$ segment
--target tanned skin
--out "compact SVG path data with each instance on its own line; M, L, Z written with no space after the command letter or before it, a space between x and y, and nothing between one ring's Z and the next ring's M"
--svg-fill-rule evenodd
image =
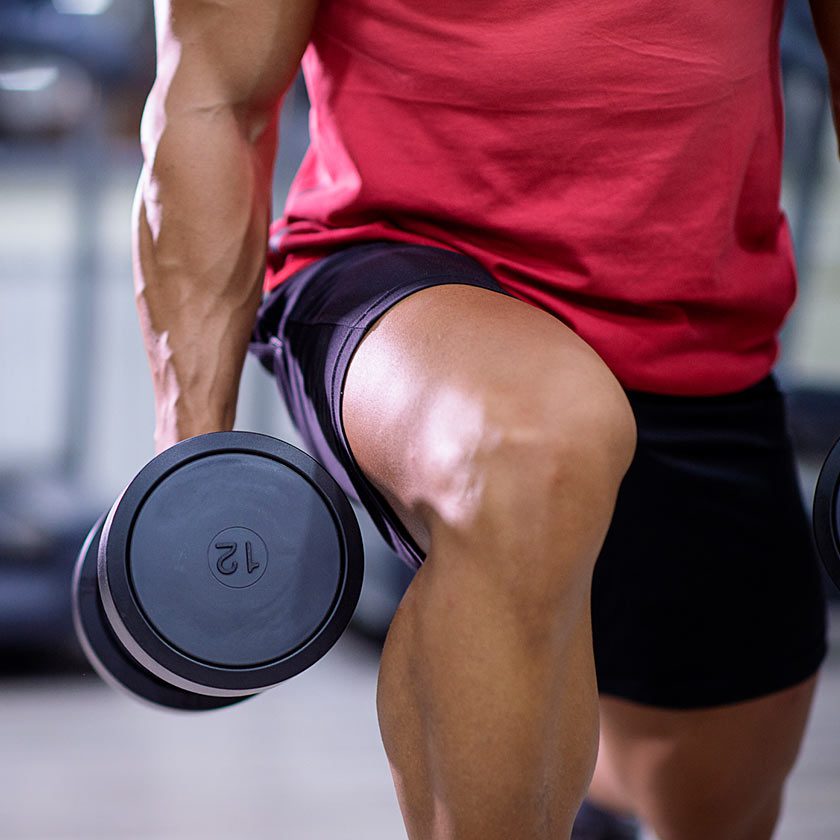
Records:
M136 301L155 391L155 445L158 452L186 437L233 427L242 368L261 293L271 201L272 172L277 148L277 117L281 99L293 79L310 35L318 0L156 0L158 74L142 117L141 138L145 163L138 186L134 210L133 243Z
M527 304L477 288L440 286L411 296L386 313L362 341L348 372L342 415L354 456L428 554L397 613L385 644L377 697L380 724L408 833L412 840L555 840L566 837L592 772L598 738L598 711L588 609L591 574L634 443L633 418L619 385L594 353L556 319ZM267 236L278 109L312 31L317 0L157 0L158 75L142 121L144 164L135 203L134 252L137 305L155 387L155 446L160 451L184 437L233 428L240 375L260 296ZM778 815L784 783L796 757L815 685L813 680L750 703L690 712L655 709L608 698L601 701L601 751L591 791L599 801L640 814L664 840L769 840ZM811 0L819 34L829 61L836 121L840 108L840 5L837 0ZM429 337L446 334L445 347Z

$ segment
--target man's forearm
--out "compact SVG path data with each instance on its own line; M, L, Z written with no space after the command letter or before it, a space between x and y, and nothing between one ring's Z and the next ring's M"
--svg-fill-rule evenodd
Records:
M227 104L208 106L199 102L185 106L167 105L165 96L152 91L144 118L143 143L146 162L139 182L134 211L134 265L137 308L154 384L156 411L155 441L158 451L187 436L232 427L241 372L260 296L271 198L270 184L276 138L276 112L243 115ZM175 113L160 114L168 106Z
M145 162L135 202L133 243L136 296L141 327L152 371L156 405L156 444L158 451L186 436L232 427L241 371L259 300L270 209L272 171L277 139L276 121L281 97L292 81L312 30L319 0L156 0L157 76L143 116L141 132Z

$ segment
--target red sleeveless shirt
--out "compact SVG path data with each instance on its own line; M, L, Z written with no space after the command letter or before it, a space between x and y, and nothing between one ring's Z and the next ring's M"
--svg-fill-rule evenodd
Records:
M597 0L324 0L302 65L311 99L310 146L290 191L283 218L272 225L266 289L270 289L301 267L344 244L379 239L430 244L463 252L478 261L513 295L556 314L598 352L626 387L675 394L714 394L745 388L768 374L778 350L775 335L794 298L795 277L789 233L779 205L783 121L779 77L778 37L782 0Z

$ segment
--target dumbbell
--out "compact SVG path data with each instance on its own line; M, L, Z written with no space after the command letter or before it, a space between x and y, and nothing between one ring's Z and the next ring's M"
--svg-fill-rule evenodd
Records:
M169 708L198 711L225 707L268 689L310 667L333 646L347 626L359 598L363 574L363 550L358 524L347 497L326 470L307 454L279 439L248 432L222 432L199 436L174 445L150 461L127 486L110 510L94 525L79 555L73 575L73 613L77 636L91 664L107 683L145 701Z
M831 448L821 469L816 486L813 507L813 529L819 554L829 576L836 586L840 589L840 438Z

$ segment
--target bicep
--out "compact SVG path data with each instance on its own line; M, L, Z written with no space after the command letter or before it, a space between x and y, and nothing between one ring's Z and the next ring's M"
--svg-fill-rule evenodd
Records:
M152 95L171 108L212 109L222 106L250 110L267 110L275 107L293 79L311 32L318 0L155 0L155 10L158 60L156 80Z
M295 73L310 36L317 0L155 0L158 63L156 79L145 108L141 126L141 140L145 162L135 208L139 251L145 262L146 274L232 277L241 274L256 278L264 253L273 161L277 143L276 108Z

